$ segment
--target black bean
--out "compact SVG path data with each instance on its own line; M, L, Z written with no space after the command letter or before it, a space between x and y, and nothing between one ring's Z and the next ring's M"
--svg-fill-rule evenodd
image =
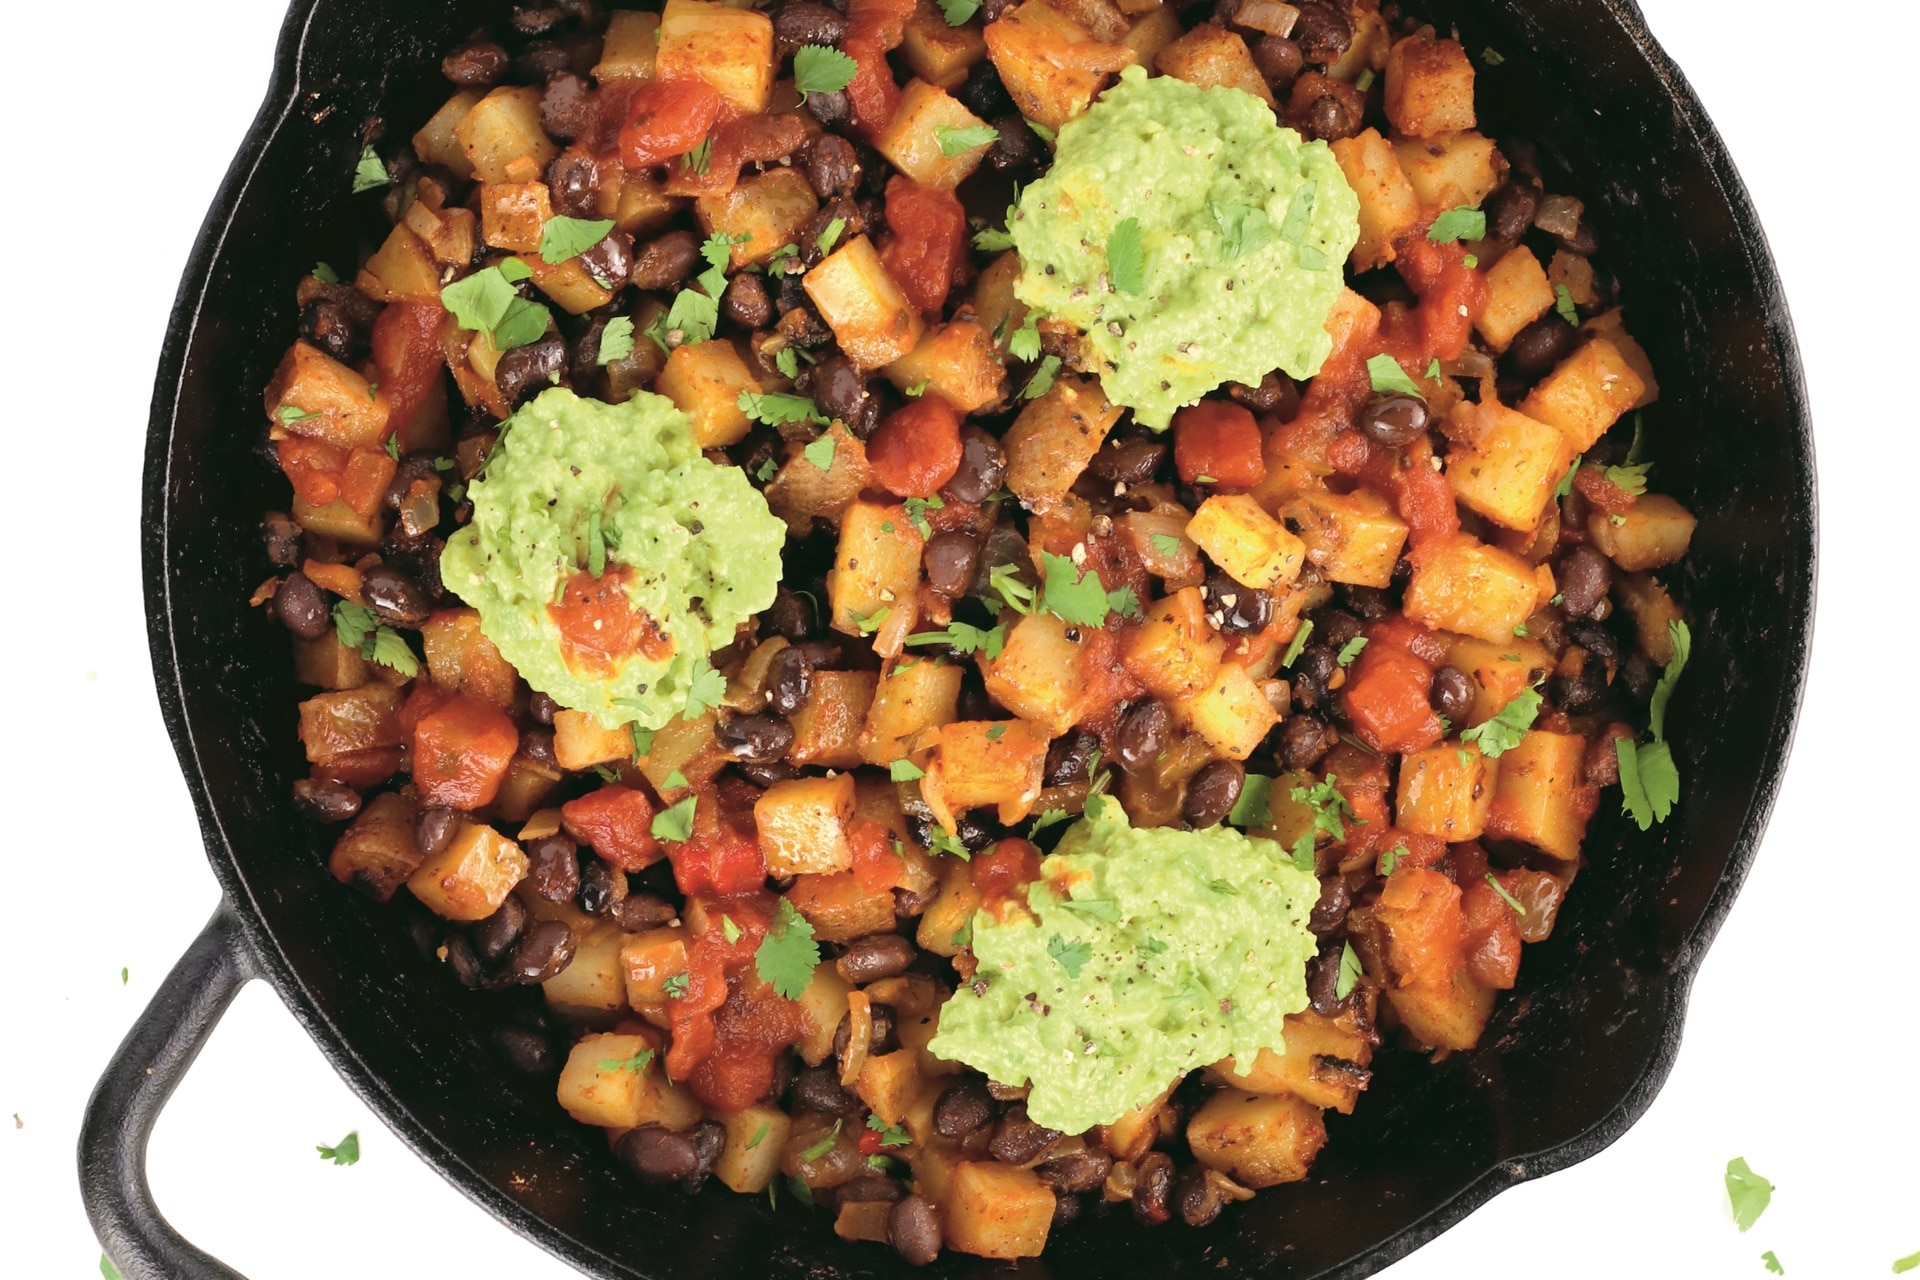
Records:
M908 1265L923 1266L936 1259L941 1251L942 1231L939 1213L930 1200L917 1194L907 1196L894 1205L889 1213L887 1225L888 1240Z
M1209 1177L1207 1167L1197 1163L1181 1171L1176 1183L1174 1198L1182 1221L1192 1227L1206 1227L1219 1217L1227 1202L1226 1196Z
M1256 67L1269 84L1278 87L1291 85L1303 69L1305 60L1300 45L1290 38L1266 33L1253 42L1251 53Z
M1330 142L1350 137L1359 131L1361 121L1342 97L1334 94L1326 94L1315 99L1309 107L1305 131L1310 139Z
M499 44L485 40L475 40L457 47L442 60L443 75L450 81L463 87L487 87L495 84L506 71L509 63L508 51Z
M300 320L300 330L303 337L333 359L344 362L353 360L361 351L369 336L355 320L346 307L328 299L315 299L303 310Z
M1376 588L1342 583L1340 592L1346 602L1348 610L1363 621L1376 621L1386 616L1391 610L1392 606L1386 590Z
M1100 741L1096 735L1082 730L1073 730L1050 743L1044 770L1044 783L1048 786L1064 786L1087 779L1089 766L1093 754L1099 749Z
M555 41L547 40L537 40L528 44L514 60L513 65L516 73L530 83L543 84L550 77L569 68L571 60L567 49Z
M847 21L843 14L814 0L790 0L772 15L772 27L780 55L806 45L836 46L846 38Z
M726 1147L726 1128L718 1120L703 1119L686 1132L686 1136L692 1143L696 1156L694 1169L682 1179L688 1191L696 1191L713 1170Z
M925 570L929 588L949 600L963 597L975 579L980 550L979 542L967 533L956 530L939 534L927 543L924 553Z
M773 306L765 285L759 277L749 273L743 272L732 277L723 294L722 307L726 316L732 323L747 329L758 329L768 326L774 318Z
M797 1111L811 1111L826 1115L847 1116L864 1107L862 1101L840 1084L837 1070L823 1065L803 1069L795 1075L792 1086L793 1108Z
M533 342L513 348L501 356L495 367L494 380L502 396L509 405L515 405L554 384L554 378L563 371L566 361L566 344L558 333L550 331Z
M1036 1124L1029 1118L1024 1104L1014 1104L1001 1119L989 1144L989 1152L1000 1162L1023 1167L1038 1163L1061 1140L1062 1132Z
M1591 223L1583 220L1578 223L1572 236L1555 237L1557 243L1562 250L1580 257L1591 257L1598 251L1599 245L1596 231Z
M1291 37L1299 46L1305 62L1320 65L1335 63L1348 52L1354 34L1351 21L1340 7L1318 0L1302 5Z
M1620 647L1616 638L1600 624L1585 620L1576 620L1568 623L1564 631L1568 642L1605 661L1617 662L1620 656Z
M700 262L700 243L690 231L675 230L637 247L629 277L632 285L645 290L663 291L675 288L687 280Z
M614 904L609 917L623 930L636 932L667 925L678 915L677 909L667 900L651 893L631 893Z
M1428 429L1430 416L1425 402L1413 395L1393 394L1376 398L1364 410L1359 422L1359 429L1373 442L1384 447L1399 448L1422 436Z
M1313 627L1311 638L1315 643L1332 649L1338 652L1362 634L1363 624L1357 616L1344 610L1333 608L1323 608L1312 615Z
M1238 801L1244 786L1246 772L1244 766L1234 760L1216 760L1202 767L1189 782L1182 808L1182 817L1191 828L1200 829L1214 826L1223 821Z
M1618 784L1620 776L1618 755L1613 736L1603 736L1589 744L1584 754L1582 771L1584 780L1591 786L1605 787Z
M367 569L362 575L361 592L364 602L383 622L393 625L417 626L432 614L432 602L420 584L411 577L383 563Z
M634 261L631 237L622 232L614 231L577 256L584 271L603 287L616 292L629 281Z
M593 116L593 91L585 79L570 72L561 72L548 79L540 104L542 128L550 137L570 141L586 132L591 125Z
M1157 700L1150 699L1135 704L1123 716L1116 731L1115 756L1121 767L1129 772L1135 772L1152 764L1166 747L1171 727L1171 716L1165 704Z
M303 534L298 524L285 512L267 511L262 520L262 534L268 561L277 567L293 567L302 563L304 558Z
M512 1068L529 1076L547 1076L555 1069L558 1059L551 1042L545 1033L535 1028L510 1024L495 1027L491 1035L492 1042Z
M589 157L570 152L558 156L549 166L545 176L554 212L568 217L591 219L597 212L596 194L599 180L598 168Z
M828 91L818 91L807 94L804 100L805 109L823 124L832 124L849 119L851 112L851 99L844 89Z
M716 739L733 759L758 764L772 763L781 759L794 742L794 730L788 721L775 714L733 715L722 719L715 728Z
M1111 1172L1114 1161L1110 1154L1097 1148L1089 1147L1060 1155L1044 1162L1035 1169L1037 1176L1057 1194L1062 1196L1088 1193L1100 1188Z
M1328 685L1338 667L1337 652L1329 646L1316 643L1308 646L1296 659L1293 669L1292 694L1294 702L1308 709L1317 709L1327 702L1329 696Z
M574 898L581 882L576 843L564 834L556 833L530 841L524 850L529 860L529 869L526 880L537 895L550 902L564 902Z
M355 816L361 808L361 796L351 788L336 781L313 778L304 778L295 780L292 790L294 808L305 817L321 823L335 823L347 821Z
M774 632L797 645L809 640L816 634L817 619L816 606L805 597L782 584L777 590L775 599L766 616Z
M1594 616L1597 607L1608 598L1611 587L1612 567L1606 556L1590 545L1579 545L1560 559L1555 576L1562 597L1561 606L1570 618L1589 618Z
M1162 441L1135 437L1108 440L1088 463L1087 470L1102 481L1135 485L1150 481L1163 463L1167 454L1167 445Z
M993 119L991 123L998 135L986 157L986 163L990 168L1000 171L1016 171L1032 167L1042 161L1047 154L1046 147L1017 111Z
M1471 676L1457 667L1443 665L1435 670L1430 687L1429 700L1431 708L1445 718L1456 729L1464 728L1476 697L1477 689Z
M1227 635L1251 635L1263 631L1272 623L1273 599L1268 592L1243 585L1216 566L1209 573L1202 588L1202 598L1207 618L1217 632Z
M625 874L600 858L591 856L584 859L579 878L580 882L576 899L581 911L595 917L606 915L617 901L625 896Z
M1150 1151L1136 1164L1136 1175L1131 1202L1133 1217L1144 1226L1155 1226L1166 1222L1170 1216L1172 1192L1175 1179L1175 1168L1171 1157L1161 1151Z
M893 1051L897 1046L895 1035L895 1011L891 1005L875 1002L870 1005L869 1054L879 1054ZM849 1016L843 1016L837 1027L833 1044L835 1061L844 1068L850 1048L851 1021Z
M767 685L770 709L777 715L791 717L805 707L811 696L813 667L803 651L796 647L790 646L779 651L768 666Z
M1228 383L1228 395L1257 414L1272 414L1284 419L1291 419L1298 409L1300 397L1298 388L1291 379L1276 370L1266 374L1258 385L1253 386L1237 383Z
M1084 1207L1081 1198L1074 1196L1056 1196L1049 1230L1053 1230L1070 1224L1079 1218Z
M301 639L314 640L326 635L331 624L330 610L324 592L302 572L296 570L288 575L281 583L273 598L275 611L282 625L293 634Z
M1344 878L1337 874L1322 878L1319 896L1309 918L1308 926L1317 938L1323 939L1341 927L1352 904L1351 891Z
M897 888L893 890L896 920L902 922L914 919L924 914L925 910L937 899L941 891L940 886L936 885L917 892L904 888Z
M460 816L451 808L439 806L423 808L416 819L416 844L421 853L429 858L434 857L445 850L450 843L460 824Z
M563 10L556 4L547 6L517 5L512 12L512 21L515 28L523 34L534 35L543 34L559 24L566 16Z
M948 1087L937 1100L933 1114L934 1130L942 1137L957 1140L966 1138L993 1123L999 1110L984 1081L977 1079L964 1080Z
M868 435L878 424L881 406L878 398L869 391L866 378L846 356L834 355L823 360L811 370L810 388L816 406L824 416L839 419L858 435Z
M443 945L444 961L462 985L471 989L478 989L486 983L486 976L480 961L467 937L463 934L456 933L448 936Z
M1618 675L1618 682L1636 704L1643 705L1649 701L1656 684L1654 669L1649 659L1641 651L1633 650L1622 660Z
M1576 676L1557 672L1548 679L1546 687L1547 698L1554 705L1571 715L1583 715L1598 711L1605 702L1608 690L1605 663L1590 655Z
M674 1132L656 1124L648 1124L627 1132L615 1143L615 1154L624 1164L644 1181L655 1183L674 1182L693 1176L699 1169L700 1155L692 1139L687 1135Z
M506 967L506 975L510 981L526 985L538 984L559 975L573 959L576 944L571 927L563 920L544 920L533 924L522 936L514 948Z
M1339 941L1323 942L1316 957L1307 966L1307 988L1311 1006L1315 1012L1324 1017L1335 1017L1346 1002L1339 997L1339 976L1346 944ZM1348 999L1354 994L1349 990Z
M557 768L558 763L554 745L553 729L537 726L528 728L521 733L519 744L520 753L528 759L544 765Z
M984 59L970 68L967 79L957 94L961 102L982 119L993 119L1005 114L1014 108L1014 103L1004 87L992 62Z
M1487 218L1487 230L1489 238L1506 241L1518 241L1531 228L1538 206L1539 194L1534 187L1523 182L1510 181L1493 190L1481 207Z
M1301 772L1315 768L1338 741L1337 732L1325 722L1307 714L1293 714L1281 725L1279 753L1281 761L1288 770Z
M978 426L969 423L963 426L961 432L962 456L958 469L941 491L946 496L969 504L979 504L999 488L1006 474L1007 464L1006 453L999 441Z
M834 962L839 975L849 983L861 985L900 975L906 971L918 954L915 945L903 935L890 933L868 935L848 943L845 950Z
M807 143L801 155L802 169L810 185L820 200L827 201L852 196L859 183L861 172L858 153L850 142L836 134L824 133Z
M1555 312L1550 311L1539 319L1524 327L1515 336L1506 356L1507 365L1522 378L1536 381L1550 372L1573 351L1577 343L1577 331Z
M501 959L517 943L528 920L528 913L523 903L510 893L493 914L477 922L471 927L470 934L475 951L485 961L492 962Z
M537 722L543 725L551 725L560 706L555 700L545 693L536 692L531 695L529 706L530 713Z

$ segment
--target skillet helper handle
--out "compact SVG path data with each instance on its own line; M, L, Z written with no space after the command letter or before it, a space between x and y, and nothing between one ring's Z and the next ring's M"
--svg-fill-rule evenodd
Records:
M77 1154L84 1207L98 1238L125 1280L246 1280L240 1274L187 1241L167 1221L153 1201L145 1165L149 1138L155 1121L238 991L255 976L252 957L237 921L224 902L166 978L121 1044L88 1101Z

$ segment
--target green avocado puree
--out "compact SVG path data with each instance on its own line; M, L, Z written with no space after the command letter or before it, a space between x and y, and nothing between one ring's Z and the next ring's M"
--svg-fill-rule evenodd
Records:
M1182 1074L1233 1057L1251 1064L1260 1048L1282 1049L1284 1017L1306 1007L1305 966L1316 950L1306 922L1319 894L1318 880L1294 867L1279 846L1224 826L1195 831L1132 828L1118 802L1096 797L1088 816L1066 832L1027 896L1031 912L982 910L974 917L972 944L979 970L943 1007L931 1053L972 1066L1004 1085L1031 1081L1028 1111L1036 1124L1076 1134L1152 1102Z
M440 562L444 585L480 611L482 630L532 687L612 728L628 723L656 729L684 709L693 678L710 671L709 653L731 642L739 625L773 602L786 530L738 467L716 465L702 456L683 413L664 397L642 391L620 406L579 398L566 389L546 390L507 420L482 476L470 485L473 519L448 542ZM563 634L561 606L595 598L603 625L579 624ZM586 653L563 637L621 636Z
M1228 381L1256 384L1276 367L1299 379L1316 374L1332 348L1324 322L1344 286L1343 266L1358 237L1358 202L1327 145L1276 125L1271 108L1239 88L1203 88L1133 66L1089 110L1060 129L1053 168L1021 194L1009 229L1024 266L1014 289L1020 301L1081 330L1101 366L1105 394L1150 428L1165 429L1174 412ZM1141 272L1129 261L1109 263L1110 247L1120 229L1120 258L1132 260L1130 219L1138 224Z

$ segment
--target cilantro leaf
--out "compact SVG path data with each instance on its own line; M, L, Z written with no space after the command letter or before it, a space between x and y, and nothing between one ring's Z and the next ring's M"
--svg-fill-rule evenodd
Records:
M1569 288L1564 284L1555 284L1554 289L1556 300L1555 309L1558 315L1570 326L1577 328L1581 322L1577 308Z
M1052 386L1061 362L1058 357L1049 355L1044 358L1020 393L1023 399L1032 400L1046 393Z
M1028 838L1032 839L1048 828L1069 821L1072 816L1064 809L1048 808L1039 813L1029 831Z
M1482 53L1482 60L1490 67L1496 67L1502 65L1507 59L1496 50L1488 46Z
M1384 877L1390 876L1400 860L1405 857L1409 856L1409 851L1404 844L1400 844L1380 856L1378 864L1379 874Z
M986 252L1000 252L1012 248L1014 243L1009 231L990 228L986 228L976 232L973 238L973 244L976 249Z
M1109 281L1116 290L1130 294L1140 294L1146 289L1146 263L1141 224L1137 218L1129 217L1119 222L1114 228L1106 244L1105 255L1107 259Z
M1770 1250L1761 1255L1761 1260L1769 1272L1776 1275L1785 1275L1784 1269L1774 1252Z
M668 998L677 999L684 997L689 989L690 977L688 973L683 972L669 976L663 984L663 992Z
M379 624L376 615L367 607L350 601L340 600L335 603L331 612L339 643L350 648L359 648L376 630Z
M1111 608L1109 596L1097 572L1089 570L1083 575L1070 558L1043 552L1044 584L1041 607L1068 623L1098 628L1105 624Z
M990 125L959 127L942 125L935 127L934 134L941 153L947 157L955 157L976 149L994 144L1000 138L997 129Z
M550 323L550 312L544 305L528 301L516 296L509 304L505 314L490 336L495 347L502 353L535 342L545 335Z
M696 174L705 175L708 171L712 154L713 140L710 134L701 140L692 150L684 154L682 158L687 169Z
M1536 719L1542 700L1538 691L1530 688L1521 692L1493 717L1482 724L1466 730L1460 735L1462 741L1476 744L1484 757L1497 758L1517 746Z
M1307 835L1325 832L1337 840L1345 839L1347 819L1358 825L1364 825L1358 818L1349 801L1337 787L1338 777L1330 773L1320 782L1310 787L1294 786L1289 794L1294 803L1306 805L1313 811L1312 826Z
M794 348L786 347L778 351L775 356L776 369L785 377L789 379L796 379L799 373L799 363Z
M517 292L500 266L490 266L445 286L440 290L440 300L462 329L491 333L505 317L511 303L519 298Z
M761 1124L745 1145L746 1150L755 1149L767 1137L770 1130L770 1120Z
M969 21L981 7L981 0L937 0L947 23L951 27L958 27Z
M1222 233L1224 260L1230 262L1259 251L1272 240L1272 223L1264 209L1238 202L1209 203L1209 212Z
M1676 619L1669 622L1669 635L1673 649L1673 655L1656 686L1650 702L1650 727L1655 738L1664 741L1664 722L1667 705L1689 659L1691 642L1690 630L1685 622Z
M768 425L777 425L796 422L811 422L826 426L828 420L819 414L812 400L806 397L782 393L760 393L748 390L740 392L735 404L752 421Z
M1240 796L1226 818L1228 825L1245 828L1262 828L1271 824L1271 795L1273 778L1249 772L1245 777Z
M316 280L325 284L335 284L340 282L340 278L336 270L324 260L316 263L310 274Z
M1898 1274L1903 1274L1920 1268L1920 1252L1916 1252L1895 1261L1892 1265L1892 1272Z
M337 1166L350 1166L357 1163L360 1157L359 1137L356 1130L350 1132L334 1146L318 1145L316 1149L321 1159L331 1161Z
M1032 132L1043 141L1051 145L1057 141L1057 134L1053 129L1039 122L1026 118L1025 123Z
M1336 982L1336 1000L1345 1000L1357 984L1364 971L1360 961L1349 942L1345 942L1343 946Z
M796 1000L807 990L820 959L820 951L812 924L805 919L786 898L781 898L777 907L775 918L755 954L755 968L760 978L771 985L781 997Z
M405 677L411 678L418 673L418 661L405 640L394 630L386 626L379 626L370 641L361 645L363 657L393 670Z
M1488 871L1485 878L1489 886L1518 914L1524 917L1527 913L1525 906L1511 893L1501 883L1492 871Z
M924 771L907 758L891 762L889 769L890 780L897 782L914 781L924 778Z
M691 720L718 706L724 697L726 685L725 676L711 666L703 655L699 661L690 681L683 712L683 719Z
M1566 498L1572 491L1574 479L1582 463L1584 454L1575 457L1568 467L1554 491L1554 499Z
M941 631L916 633L907 637L904 643L908 646L946 645L965 655L983 651L989 661L997 659L1003 650L1008 628L1004 623L990 629L983 629L961 622L954 622Z
M1008 351L1015 359L1025 362L1030 362L1038 358L1041 352L1041 339L1036 326L1040 317L1037 310L1029 309L1020 325L1008 339Z
M1679 778L1669 745L1660 740L1636 746L1629 738L1615 739L1616 757L1619 763L1624 812L1630 815L1643 832L1667 818L1678 799Z
M1213 892L1227 896L1240 896L1240 890L1229 881L1223 878L1216 878L1208 882L1208 888Z
M1314 624L1311 618L1300 622L1299 626L1282 659L1282 665L1290 668L1299 657L1314 629Z
M655 1052L651 1049L643 1048L631 1057L624 1059L600 1059L597 1064L598 1071L615 1073L624 1071L636 1074L644 1073L655 1056Z
M797 50L793 58L795 89L803 95L815 93L832 93L846 88L858 72L858 63L854 58L838 49L820 45L808 44Z
M542 227L539 255L548 264L556 264L576 257L600 243L614 228L614 219L584 220L562 215L554 215Z
M726 289L726 272L732 261L732 248L753 238L747 233L735 235L716 231L702 243L700 254L709 266L695 278L710 299L718 300Z
M800 1160L809 1162L820 1158L828 1153L834 1145L842 1129L843 1121L836 1119L828 1133L816 1142L800 1151L799 1156Z
M1066 942L1059 934L1050 936L1046 949L1048 955L1065 969L1070 980L1077 979L1083 967L1092 958L1092 948L1089 943L1082 941Z
M1734 1158L1728 1162L1724 1177L1725 1185L1737 1227L1743 1233L1750 1229L1767 1208L1775 1188L1773 1184L1753 1171L1744 1158Z
M1344 645L1337 655L1338 666L1345 667L1350 665L1368 645L1368 639L1363 636L1357 636Z
M1428 239L1435 243L1446 243L1466 240L1479 241L1487 237L1487 222L1485 213L1476 208L1461 206L1442 213L1434 221L1428 233Z
M937 495L925 499L917 498L905 498L903 505L909 520L924 539L931 539L933 535L931 526L925 514L928 510L944 509L946 503Z
M824 472L831 470L833 462L836 442L831 434L823 434L803 448L803 456L818 469Z
M856 613L853 617L860 634L865 636L874 634L892 613L891 606L884 606L870 615L862 616Z
M1109 923L1117 923L1121 917L1118 905L1110 899L1093 898L1083 899L1069 898L1061 901L1060 905L1064 908L1086 917Z
M1036 600L1036 591L1019 577L1020 568L1011 562L992 566L989 572L989 586L1016 612L1023 615L1032 613Z
M386 165L382 162L371 144L367 144L363 148L356 165L351 191L355 194L390 185L391 181Z
M729 945L737 942L743 932L736 922L729 916L723 914L721 918L723 936Z
M911 1145L912 1139L902 1128L889 1125L877 1115L869 1114L866 1123L867 1128L880 1134L882 1147L894 1147Z
M123 1280L122 1275L109 1257L103 1252L100 1257L99 1267L103 1280ZM1896 1270L1900 1269L1896 1263Z
M656 839L673 843L684 843L691 838L698 796L690 795L656 814L652 820L650 831Z
M846 226L844 218L834 217L816 237L816 245L823 256L831 253Z
M1108 604L1112 611L1126 617L1137 617L1140 613L1140 603L1136 594L1130 586L1124 586L1107 593Z
M1304 237L1309 228L1317 197L1317 183L1309 181L1303 184L1297 191L1279 228L1278 237L1284 242L1297 248L1301 246Z
M627 316L617 316L609 320L602 332L596 358L597 365L604 366L631 356L635 343L635 329L633 319Z
M1606 479L1622 490L1635 497L1646 494L1646 478L1652 463L1622 466L1618 465L1607 467L1604 472Z
M954 836L948 834L942 827L935 825L931 830L928 843L931 852L951 855L957 857L964 862L971 862L971 851Z
M679 333L677 344L690 344L706 341L713 336L718 324L718 303L714 297L695 289L683 289L677 293L668 311L656 319L645 332L663 351L670 351L676 343L668 342L669 335Z
M1173 535L1163 534L1152 534L1149 540L1152 547L1156 552L1164 557L1171 558L1179 554L1182 546L1181 540Z
M1395 358L1382 352L1370 358L1366 363L1372 390L1377 393L1401 393L1425 400L1424 392L1407 374Z

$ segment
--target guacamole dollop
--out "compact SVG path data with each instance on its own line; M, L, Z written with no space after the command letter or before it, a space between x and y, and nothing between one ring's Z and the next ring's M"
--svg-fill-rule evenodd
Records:
M1087 816L1068 831L1028 892L1029 913L980 911L974 918L972 947L979 964L976 976L945 1004L930 1049L938 1057L965 1062L1003 1084L1031 1083L1028 1114L1041 1125L1076 1134L1151 1102L1183 1073L1232 1057L1251 1063L1260 1048L1281 1049L1284 1017L1306 1007L1305 967L1316 946L1306 923L1319 894L1318 880L1292 866L1279 846L1224 826L1195 831L1132 828L1118 803L1097 797Z
M1332 347L1324 322L1344 286L1343 266L1358 237L1358 202L1329 148L1276 124L1271 108L1241 89L1200 87L1166 76L1151 79L1136 64L1086 112L1059 130L1054 167L1023 192L1008 228L1024 265L1014 290L1022 302L1083 331L1109 400L1131 407L1140 423L1163 430L1174 412L1229 380L1255 384L1276 367L1299 379L1316 375Z
M444 585L480 611L481 629L533 688L612 727L628 723L656 729L683 710L695 679L716 683L708 659L713 650L731 642L738 626L774 601L786 529L738 467L715 465L702 456L683 413L664 397L642 391L620 406L579 398L565 388L544 391L507 420L483 475L470 485L473 520L448 541L440 562Z

